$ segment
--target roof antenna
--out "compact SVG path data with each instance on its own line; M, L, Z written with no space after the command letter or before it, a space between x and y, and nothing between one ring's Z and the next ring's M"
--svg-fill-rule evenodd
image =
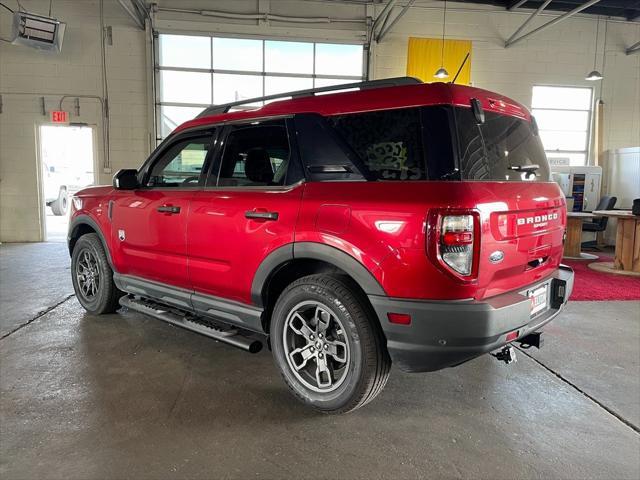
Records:
M468 51L456 74L451 82L448 82L454 84L456 80L461 72L462 69L466 63L469 57L470 53Z

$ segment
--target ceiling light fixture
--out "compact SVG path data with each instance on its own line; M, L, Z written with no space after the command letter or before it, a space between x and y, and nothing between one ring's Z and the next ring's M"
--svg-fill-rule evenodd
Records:
M435 72L434 76L441 79L446 78L450 75L444 67L444 45L445 37L446 15L446 11L447 5L446 0L444 1L443 16L442 42L441 51L441 67Z
M598 46L599 28L599 16L597 16L596 37L595 49L594 56L594 67L592 71L585 77L586 80L591 81L598 81L603 79L603 75L596 69L597 55Z

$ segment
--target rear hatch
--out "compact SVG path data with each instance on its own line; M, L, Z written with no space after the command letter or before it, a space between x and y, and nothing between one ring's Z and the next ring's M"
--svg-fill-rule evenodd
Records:
M478 272L478 290L476 298L485 298L532 284L551 274L559 266L563 252L563 240L565 228L565 202L557 186L551 183L524 184L510 183L486 183L481 187L496 198L501 198L498 202L479 203L477 207L482 218Z
M481 114L471 108L455 107L458 153L458 167L461 180L468 182L478 200L476 207L482 219L477 276L478 291L475 298L485 298L532 284L551 274L558 266L562 258L566 216L565 199L559 187L550 181L549 166L533 119L526 118L480 109Z

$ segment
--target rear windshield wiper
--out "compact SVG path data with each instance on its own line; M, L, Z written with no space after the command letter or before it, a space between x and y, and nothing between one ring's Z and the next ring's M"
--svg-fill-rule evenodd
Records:
M532 172L537 170L541 167L540 166L536 164L529 164L531 165L526 165L512 166L508 167L510 171L511 170L521 172Z

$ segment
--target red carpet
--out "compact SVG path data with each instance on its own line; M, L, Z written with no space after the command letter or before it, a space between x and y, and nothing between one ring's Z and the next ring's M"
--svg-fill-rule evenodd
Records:
M575 275L574 285L572 294L570 298L571 301L597 301L620 300L640 300L640 278L599 272L591 269L586 266L594 260L571 260L563 259L562 263L566 264L574 269ZM611 261L613 260L609 255L597 253L600 258L594 261Z

